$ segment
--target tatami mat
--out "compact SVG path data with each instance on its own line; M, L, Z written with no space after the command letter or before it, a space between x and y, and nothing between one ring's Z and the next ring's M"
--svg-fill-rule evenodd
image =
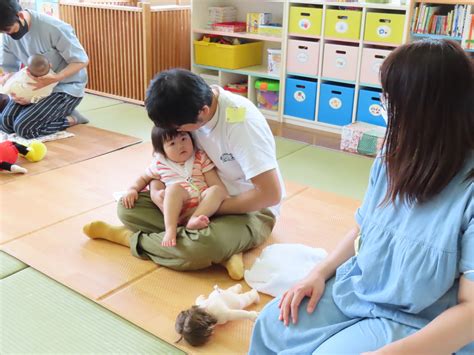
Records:
M31 268L28 268L0 281L1 306L0 311L1 326L0 337L0 353L5 354L183 354L180 350L162 341L98 305L50 279Z
M120 133L127 134L140 138L144 141L150 141L150 136L153 125L152 121L148 117L144 107L130 104L121 104L97 109L86 113L87 117L94 126Z
M85 114L89 111L106 107L122 104L124 102L119 100L91 94L86 94L81 102L77 108L79 112L83 113L86 117L89 115Z
M277 159L280 159L308 146L308 144L280 137L275 137L276 147L276 153Z
M188 308L193 305L196 298L201 294L209 294L215 284L222 288L227 288L237 283L230 279L222 267L216 266L209 269L197 272L177 272L165 268L161 268L137 281L137 282L101 301L103 305L146 330L171 343L180 338L174 329L175 320L180 311ZM210 341L204 347L194 348L183 341L175 345L190 353L213 354L240 354L247 353L253 322L248 320L230 322L217 327ZM251 310L259 310L269 301L270 297L262 295L260 304L247 308ZM249 289L245 282L241 282L245 292Z
M373 159L343 152L312 146L308 146L279 159L279 164L282 174L285 179L314 187L320 190L327 191L357 199L362 199L366 188Z
M9 276L27 267L29 267L28 266L17 259L5 253L0 251L0 279L2 279Z
M151 144L139 144L112 153L54 170L9 183L0 186L0 195L8 204L0 204L0 223L2 227L0 231L0 244L53 224L65 219L104 205L113 201L113 192L124 190L136 179L137 174L141 173L150 160L151 154ZM19 217L23 215L23 223L19 223Z
M128 146L139 143L141 139L126 135L105 130L87 125L78 125L67 130L75 134L76 136L45 143L48 151L44 159L34 164L19 156L18 164L29 170L27 174L13 174L6 172L0 172L0 184L20 180L24 180L34 175L96 157Z

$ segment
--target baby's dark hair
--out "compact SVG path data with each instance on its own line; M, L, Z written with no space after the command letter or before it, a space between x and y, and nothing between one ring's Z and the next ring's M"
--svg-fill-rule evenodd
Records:
M175 327L176 331L182 336L177 342L179 342L183 337L191 346L199 346L205 344L209 339L213 332L213 328L217 323L217 319L203 309L195 305L189 309L181 312L177 317Z
M154 151L163 155L166 156L164 149L164 143L175 138L176 137L182 134L189 134L194 146L194 141L191 134L188 132L183 132L176 129L165 129L154 126L151 133L151 139Z
M37 54L30 56L28 59L28 70L30 74L36 77L40 77L45 75L49 73L50 67L50 63L48 59L44 55L38 54Z

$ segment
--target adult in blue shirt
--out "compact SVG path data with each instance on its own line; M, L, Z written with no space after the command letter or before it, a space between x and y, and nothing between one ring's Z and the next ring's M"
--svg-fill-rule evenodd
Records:
M397 48L385 60L381 68L382 96L388 115L388 124L383 153L375 159L364 201L356 214L357 225L325 260L311 271L307 277L264 308L255 325L249 354L381 354L474 354L474 64L457 42L430 40L407 44Z
M29 10L23 10L16 0L0 0L0 32L4 33L3 44L3 53L0 66L6 74L0 77L0 84L4 83L11 75L19 70L22 64L26 66L29 56L36 54L41 54L47 57L54 72L35 79L35 88L39 89L57 82L52 94L35 104L31 104L20 97L13 96L0 115L0 130L9 133L16 133L21 136L28 139L50 134L57 132L78 123L85 123L83 117L70 115L81 101L87 81L86 67L88 63L88 57L76 36L71 26L53 17L45 15Z

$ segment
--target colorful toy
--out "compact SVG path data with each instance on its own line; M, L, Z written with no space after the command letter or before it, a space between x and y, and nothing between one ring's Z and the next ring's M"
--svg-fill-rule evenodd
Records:
M279 95L279 82L271 80L265 80L257 80L255 84L255 88L257 89L257 107L274 111L278 111Z
M13 173L27 173L27 169L15 164L18 158L19 154L23 156L28 160L32 162L36 162L43 159L47 152L47 148L43 143L38 141L34 141L28 146L23 145L15 142L8 141L0 142L0 170L4 170L9 171Z
M208 341L216 325L224 324L231 320L247 319L254 320L259 316L257 312L243 310L247 307L260 301L258 292L254 289L248 292L242 293L242 286L237 284L224 290L215 285L214 289L207 298L201 294L196 300L194 306L187 310L180 312L176 320L175 329L181 336L178 342L183 338L192 346L197 346L202 345Z

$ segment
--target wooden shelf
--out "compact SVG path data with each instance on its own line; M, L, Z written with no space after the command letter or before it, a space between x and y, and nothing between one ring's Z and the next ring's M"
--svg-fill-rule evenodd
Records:
M224 36L228 37L243 38L248 39L259 40L273 42L282 42L282 37L269 36L250 33L244 32L233 32L217 31L209 29L203 29L199 28L192 31L197 34L206 34Z
M274 74L268 73L266 66L262 65L242 68L238 69L229 69L209 66L197 64L194 64L194 66L205 69L215 70L225 72L238 74L251 76L271 79L276 80L280 80L279 76Z
M413 33L412 31L411 36L414 37L424 38L443 39L448 39L456 41L461 41L462 39L462 37L458 37L446 35L442 35L423 33Z

